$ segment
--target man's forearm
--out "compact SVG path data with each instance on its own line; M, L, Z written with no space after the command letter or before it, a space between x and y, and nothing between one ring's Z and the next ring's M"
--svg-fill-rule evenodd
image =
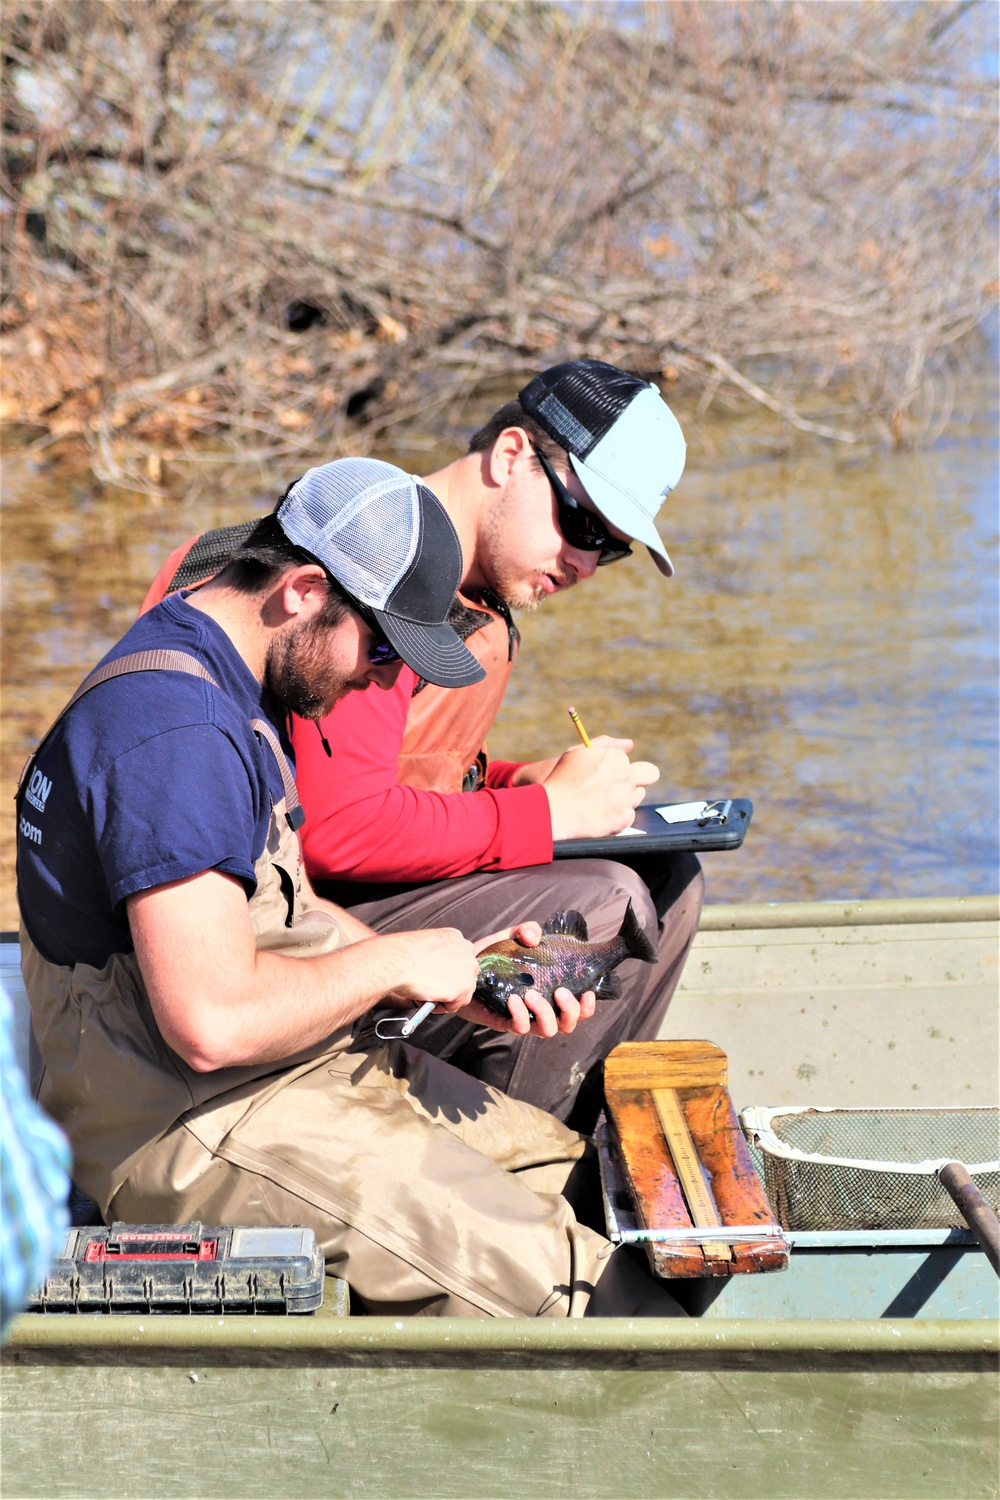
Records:
M351 1025L361 1015L406 983L406 963L398 945L377 937L368 937L330 954L303 960L264 951L256 954L253 991L245 1000L213 1007L211 1030L207 1026L197 1060L187 1059L198 1071L212 1071L219 1067L281 1061L311 1047Z
M127 899L127 908L136 953L156 1022L167 1043L196 1071L207 1072L231 1066L287 1060L344 1028L384 996L405 1004L429 1000L446 1005L463 1005L470 997L478 974L473 946L453 928L371 937L361 923L351 923L365 935L348 946L314 958L295 958L257 948L242 887L230 877L211 871L191 879L145 891Z

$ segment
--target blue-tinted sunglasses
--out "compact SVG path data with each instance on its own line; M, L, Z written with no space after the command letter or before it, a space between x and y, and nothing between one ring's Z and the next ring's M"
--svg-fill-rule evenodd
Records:
M600 552L597 566L603 566L632 555L630 545L611 535L602 519L598 514L583 507L570 492L541 451L532 445L533 450L552 489L556 500L559 530L569 545L580 550Z
M358 601L352 599L352 607L370 629L376 639L376 644L368 649L367 654L368 661L373 665L380 666L394 664L403 659L389 641L370 610Z

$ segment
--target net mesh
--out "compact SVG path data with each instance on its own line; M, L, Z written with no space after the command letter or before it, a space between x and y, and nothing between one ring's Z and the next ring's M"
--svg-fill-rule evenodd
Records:
M1000 1111L991 1108L943 1109L879 1109L807 1110L772 1115L765 1130L745 1122L754 1159L776 1217L785 1228L804 1230L966 1228L965 1220L937 1177L932 1161L956 1160L969 1166L974 1182L995 1212L1000 1206ZM803 1155L789 1158L774 1152L775 1140Z

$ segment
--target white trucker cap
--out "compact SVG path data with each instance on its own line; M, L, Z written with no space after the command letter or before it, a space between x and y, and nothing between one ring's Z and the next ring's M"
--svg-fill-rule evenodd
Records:
M686 447L681 427L654 385L602 361L584 359L563 363L539 374L517 396L521 406L566 452L593 505L607 522L626 535L645 544L660 572L671 577L675 571L654 524L654 517L683 474Z

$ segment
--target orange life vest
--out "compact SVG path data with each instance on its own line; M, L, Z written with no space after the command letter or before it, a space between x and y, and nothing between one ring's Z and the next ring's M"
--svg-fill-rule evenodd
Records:
M465 688L447 689L428 684L419 685L411 700L398 765L399 783L423 790L454 792L479 789L485 784L487 761L485 738L497 714L515 659L520 637L509 616L493 595L473 601L458 593L450 621L486 672L484 680ZM481 617L481 624L469 619L469 615ZM471 633L466 633L467 624L474 624Z

